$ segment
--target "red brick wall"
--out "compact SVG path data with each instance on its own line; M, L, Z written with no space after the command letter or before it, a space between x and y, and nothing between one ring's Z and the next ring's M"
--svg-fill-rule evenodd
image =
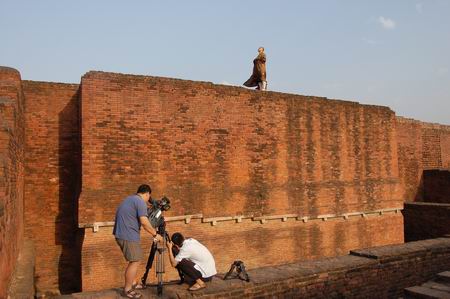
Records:
M23 81L23 86L26 99L26 150L25 207L26 235L34 240L36 249L36 277L37 291L69 292L80 290L80 238L77 222L78 197L80 186L79 100L78 84L67 84Z
M407 242L412 241L436 238L444 236L450 236L450 203L435 203L415 202L413 203L406 203L403 213L404 217L404 228L405 239Z
M91 72L82 77L82 179L83 183L79 212L79 222L112 221L117 206L126 194L133 193L140 183L149 182L154 188L156 197L166 193L172 200L172 215L202 213L207 216L297 213L308 215L370 210L401 206L402 199L398 194L398 172L395 133L395 115L389 108L363 105L356 103L270 92L262 93L238 88L172 79Z
M403 193L402 197L406 201L424 201L423 180L423 171L433 169L450 169L450 126L436 124L426 123L414 120L397 117L396 121L398 145L398 158L399 176Z
M270 215L297 213L311 217L319 215L402 207L402 199L399 195L397 145L395 137L395 114L386 107L369 106L356 103L269 92L264 93L200 82L96 72L91 72L82 77L82 192L79 204L79 224L107 221L113 221L116 208L125 196L134 192L139 184L146 181L154 187L156 197L166 194L173 200L169 215L201 214L205 216ZM270 226L239 224L218 227L190 225L185 232L205 241L219 259L219 270L224 271L241 252L251 267L282 263L294 258L307 259L322 256L345 254L348 249L364 246L398 243L403 241L401 216L390 217L382 216L361 222L343 221L339 224L324 222L299 226L278 221ZM83 290L120 284L123 270L115 266L122 260L110 231L95 233L86 231L83 247ZM271 245L274 236L287 243L279 242L287 254L279 255L279 248ZM296 246L301 247L299 256L292 255ZM251 252L260 252L266 256L259 258ZM108 277L104 282L99 282L100 276ZM227 249L220 252L226 242Z
M18 254L21 249L23 241L23 215L24 161L24 98L22 92L21 80L19 72L13 69L4 67L0 67L0 298L6 298L7 288L9 284L12 272L14 271Z
M188 237L192 236L207 246L214 256L219 273L224 273L228 271L230 266L234 260L243 260L249 269L272 265L278 265L301 260L308 260L348 254L349 250L360 248L365 248L377 245L397 244L403 242L403 218L401 213L388 213L384 215L371 215L366 218L354 216L344 220L343 218L324 221L320 220L311 220L305 223L291 219L285 222L278 220L271 220L264 224L248 219L239 224L232 221L220 222L215 226L194 219L189 225L181 221L175 222L168 222L167 229L171 234L178 231ZM82 267L83 291L116 287L123 285L123 274L126 263L112 235L112 227L101 227L97 233L90 229L86 229L82 253ZM141 263L138 276L142 277L150 250L149 237L148 233L142 232L142 237L145 258ZM165 281L179 278L166 256L165 261L166 268ZM147 283L155 283L156 279L152 274Z

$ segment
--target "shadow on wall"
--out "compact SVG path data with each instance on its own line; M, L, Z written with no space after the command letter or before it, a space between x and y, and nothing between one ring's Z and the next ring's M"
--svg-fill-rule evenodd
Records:
M59 113L58 160L59 158L59 210L56 218L55 235L56 245L61 246L61 254L59 258L58 271L58 281L60 292L63 294L81 291L81 250L84 237L84 231L78 228L78 201L81 190L81 127L79 118L80 106L78 92L70 101L66 107Z
M444 203L450 203L450 170L440 169L433 169L431 170L425 170L422 177L423 179L423 186L424 200L425 202Z

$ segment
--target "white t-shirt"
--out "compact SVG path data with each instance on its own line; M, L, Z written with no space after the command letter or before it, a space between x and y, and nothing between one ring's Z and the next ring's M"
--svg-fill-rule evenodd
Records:
M191 261L195 264L194 268L201 272L203 278L207 278L217 274L214 258L210 252L206 247L196 240L192 238L187 238L189 239L184 240L183 244L179 252L175 258L176 262L180 262L183 258Z

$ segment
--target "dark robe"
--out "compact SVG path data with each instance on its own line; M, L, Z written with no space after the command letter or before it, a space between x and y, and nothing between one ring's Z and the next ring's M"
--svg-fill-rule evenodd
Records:
M266 81L266 57L265 53L259 53L259 54L253 61L254 66L253 67L253 72L251 76L243 85L247 87L253 87L258 86L258 82Z

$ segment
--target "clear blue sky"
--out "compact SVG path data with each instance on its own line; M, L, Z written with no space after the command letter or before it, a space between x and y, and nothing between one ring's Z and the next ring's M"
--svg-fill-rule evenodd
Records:
M0 64L18 69L24 79L34 80L78 83L82 75L90 70L96 70L171 77L239 85L249 77L257 48L262 45L266 47L269 86L271 90L349 100L391 107L399 115L426 121L450 124L450 0L368 0L264 1L242 0L214 1L210 0L172 1L117 1L111 0L45 1L0 0Z

